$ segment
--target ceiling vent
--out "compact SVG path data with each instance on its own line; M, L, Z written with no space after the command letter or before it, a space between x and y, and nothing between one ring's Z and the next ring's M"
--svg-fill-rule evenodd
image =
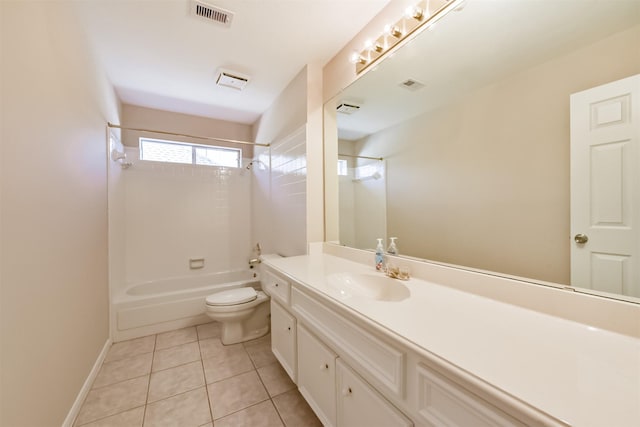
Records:
M230 27L233 17L233 13L227 10L196 0L192 0L191 5L191 14L197 17L207 20L207 21L216 23L226 27Z
M242 90L246 86L249 81L249 76L239 73L231 71L225 70L219 70L216 80L216 85L227 87L238 90Z
M410 91L416 91L426 86L422 83L416 80L410 79L408 79L398 85Z
M345 103L341 103L337 108L337 112L345 114L352 114L356 112L360 109L360 106L353 104Z

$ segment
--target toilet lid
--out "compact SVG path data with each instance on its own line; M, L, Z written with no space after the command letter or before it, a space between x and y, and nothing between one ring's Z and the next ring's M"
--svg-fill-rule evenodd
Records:
M218 292L208 296L206 299L206 305L234 305L249 302L254 300L257 298L257 294L254 288L250 287L242 287Z

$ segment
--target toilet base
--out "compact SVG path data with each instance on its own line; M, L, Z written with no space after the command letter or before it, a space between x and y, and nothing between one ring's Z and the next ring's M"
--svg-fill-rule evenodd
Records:
M206 311L209 317L221 323L221 342L225 345L231 345L259 338L267 334L270 329L270 307L268 298L263 295L263 301L254 307L250 307L244 310L223 312L214 312L211 310Z
M222 323L221 334L221 341L223 345L230 345L239 343L259 338L265 335L269 332L269 324L259 329L252 330L246 333L243 333L243 327L241 323Z

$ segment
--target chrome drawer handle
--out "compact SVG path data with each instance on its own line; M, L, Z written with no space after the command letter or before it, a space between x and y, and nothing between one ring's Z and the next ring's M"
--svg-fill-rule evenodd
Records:
M346 387L348 388L343 389L342 393L344 397L345 396L348 396L352 394L352 390L351 387Z

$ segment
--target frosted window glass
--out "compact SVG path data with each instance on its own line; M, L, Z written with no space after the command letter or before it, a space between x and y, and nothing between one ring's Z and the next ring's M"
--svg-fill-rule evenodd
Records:
M214 166L234 167L238 169L241 165L242 151L239 149L183 143L180 142L140 138L140 160L155 161L171 163L192 164Z
M347 160L338 159L338 175L341 176L347 176L348 174Z

